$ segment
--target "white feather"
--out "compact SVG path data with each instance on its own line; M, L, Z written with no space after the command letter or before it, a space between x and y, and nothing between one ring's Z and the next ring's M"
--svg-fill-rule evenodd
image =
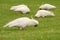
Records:
M51 16L55 16L53 12L45 10L38 10L36 14L35 13L35 17L40 17Z
M31 19L27 17L24 17L16 19L12 21L11 21L5 25L3 26L6 27L8 26L9 27L17 26L21 28L21 29L27 27L25 26L37 25L38 25L38 21L33 19Z
M41 9L55 9L56 7L50 4L44 4L39 7Z
M10 9L10 10L19 11L25 14L28 12L30 12L30 9L25 5L19 5L15 6L12 6Z

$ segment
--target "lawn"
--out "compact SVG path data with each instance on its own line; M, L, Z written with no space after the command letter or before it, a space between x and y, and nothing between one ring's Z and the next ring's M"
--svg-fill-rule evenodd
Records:
M0 0L0 40L60 40L60 0ZM33 18L39 8L39 6L42 4L46 4L44 3L48 3L56 6L57 8L54 10L53 10L56 16L54 17L38 18L34 18L39 21L39 25L36 27L32 26L28 27L23 30L19 30L17 27L7 28L9 27L4 28L3 26L10 21L17 18L22 17L28 17L33 16ZM30 14L23 14L25 15L18 13L20 12L17 12L9 10L11 6L15 5L19 5L20 4L26 4L31 10Z

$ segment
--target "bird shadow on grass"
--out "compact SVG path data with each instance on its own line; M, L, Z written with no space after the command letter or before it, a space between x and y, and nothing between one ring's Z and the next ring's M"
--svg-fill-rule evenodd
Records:
M44 17L34 17L37 18L51 18L55 16L46 16Z
M31 12L24 13L20 11L16 12L22 14L29 14Z
M10 28L8 27L7 27L5 28L0 29L0 31L8 31L6 32L13 31L23 31L15 27Z

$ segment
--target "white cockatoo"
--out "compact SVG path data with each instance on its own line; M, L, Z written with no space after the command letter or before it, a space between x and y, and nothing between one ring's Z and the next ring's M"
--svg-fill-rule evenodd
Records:
M30 10L27 5L16 5L18 6L13 6L9 9L12 10L22 12L24 14L28 13L29 11L30 13Z
M12 27L16 26L20 28L20 29L24 29L25 27L33 25L31 26L37 26L39 23L37 20L28 18L29 17L21 17L23 18L18 18L12 21L11 21L2 27L8 27L6 26L11 27Z
M38 10L36 14L35 13L35 17L40 17L51 16L55 16L55 14L53 12L45 10Z
M46 10L55 9L56 7L56 6L49 4L44 4L42 5L38 8L42 10L43 8L43 10L46 9Z

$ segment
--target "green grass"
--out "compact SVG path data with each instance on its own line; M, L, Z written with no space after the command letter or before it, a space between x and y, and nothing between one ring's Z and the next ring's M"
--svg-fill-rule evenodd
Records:
M0 0L0 40L60 40L60 0ZM3 28L3 24L4 25L10 21L17 18L26 16L29 17L32 15L33 17L37 11L39 6L42 4L45 4L43 3L47 3L55 5L57 7L54 11L54 12L56 16L54 17L38 18L34 18L36 19L40 22L39 23L38 27L33 27L33 26L25 28L25 30L20 30L17 28L16 27L10 28L6 27L8 28ZM24 4L28 5L31 10L30 14L24 14L26 15L21 14L18 12L13 11L9 10L11 6L15 5L19 5L20 4Z

